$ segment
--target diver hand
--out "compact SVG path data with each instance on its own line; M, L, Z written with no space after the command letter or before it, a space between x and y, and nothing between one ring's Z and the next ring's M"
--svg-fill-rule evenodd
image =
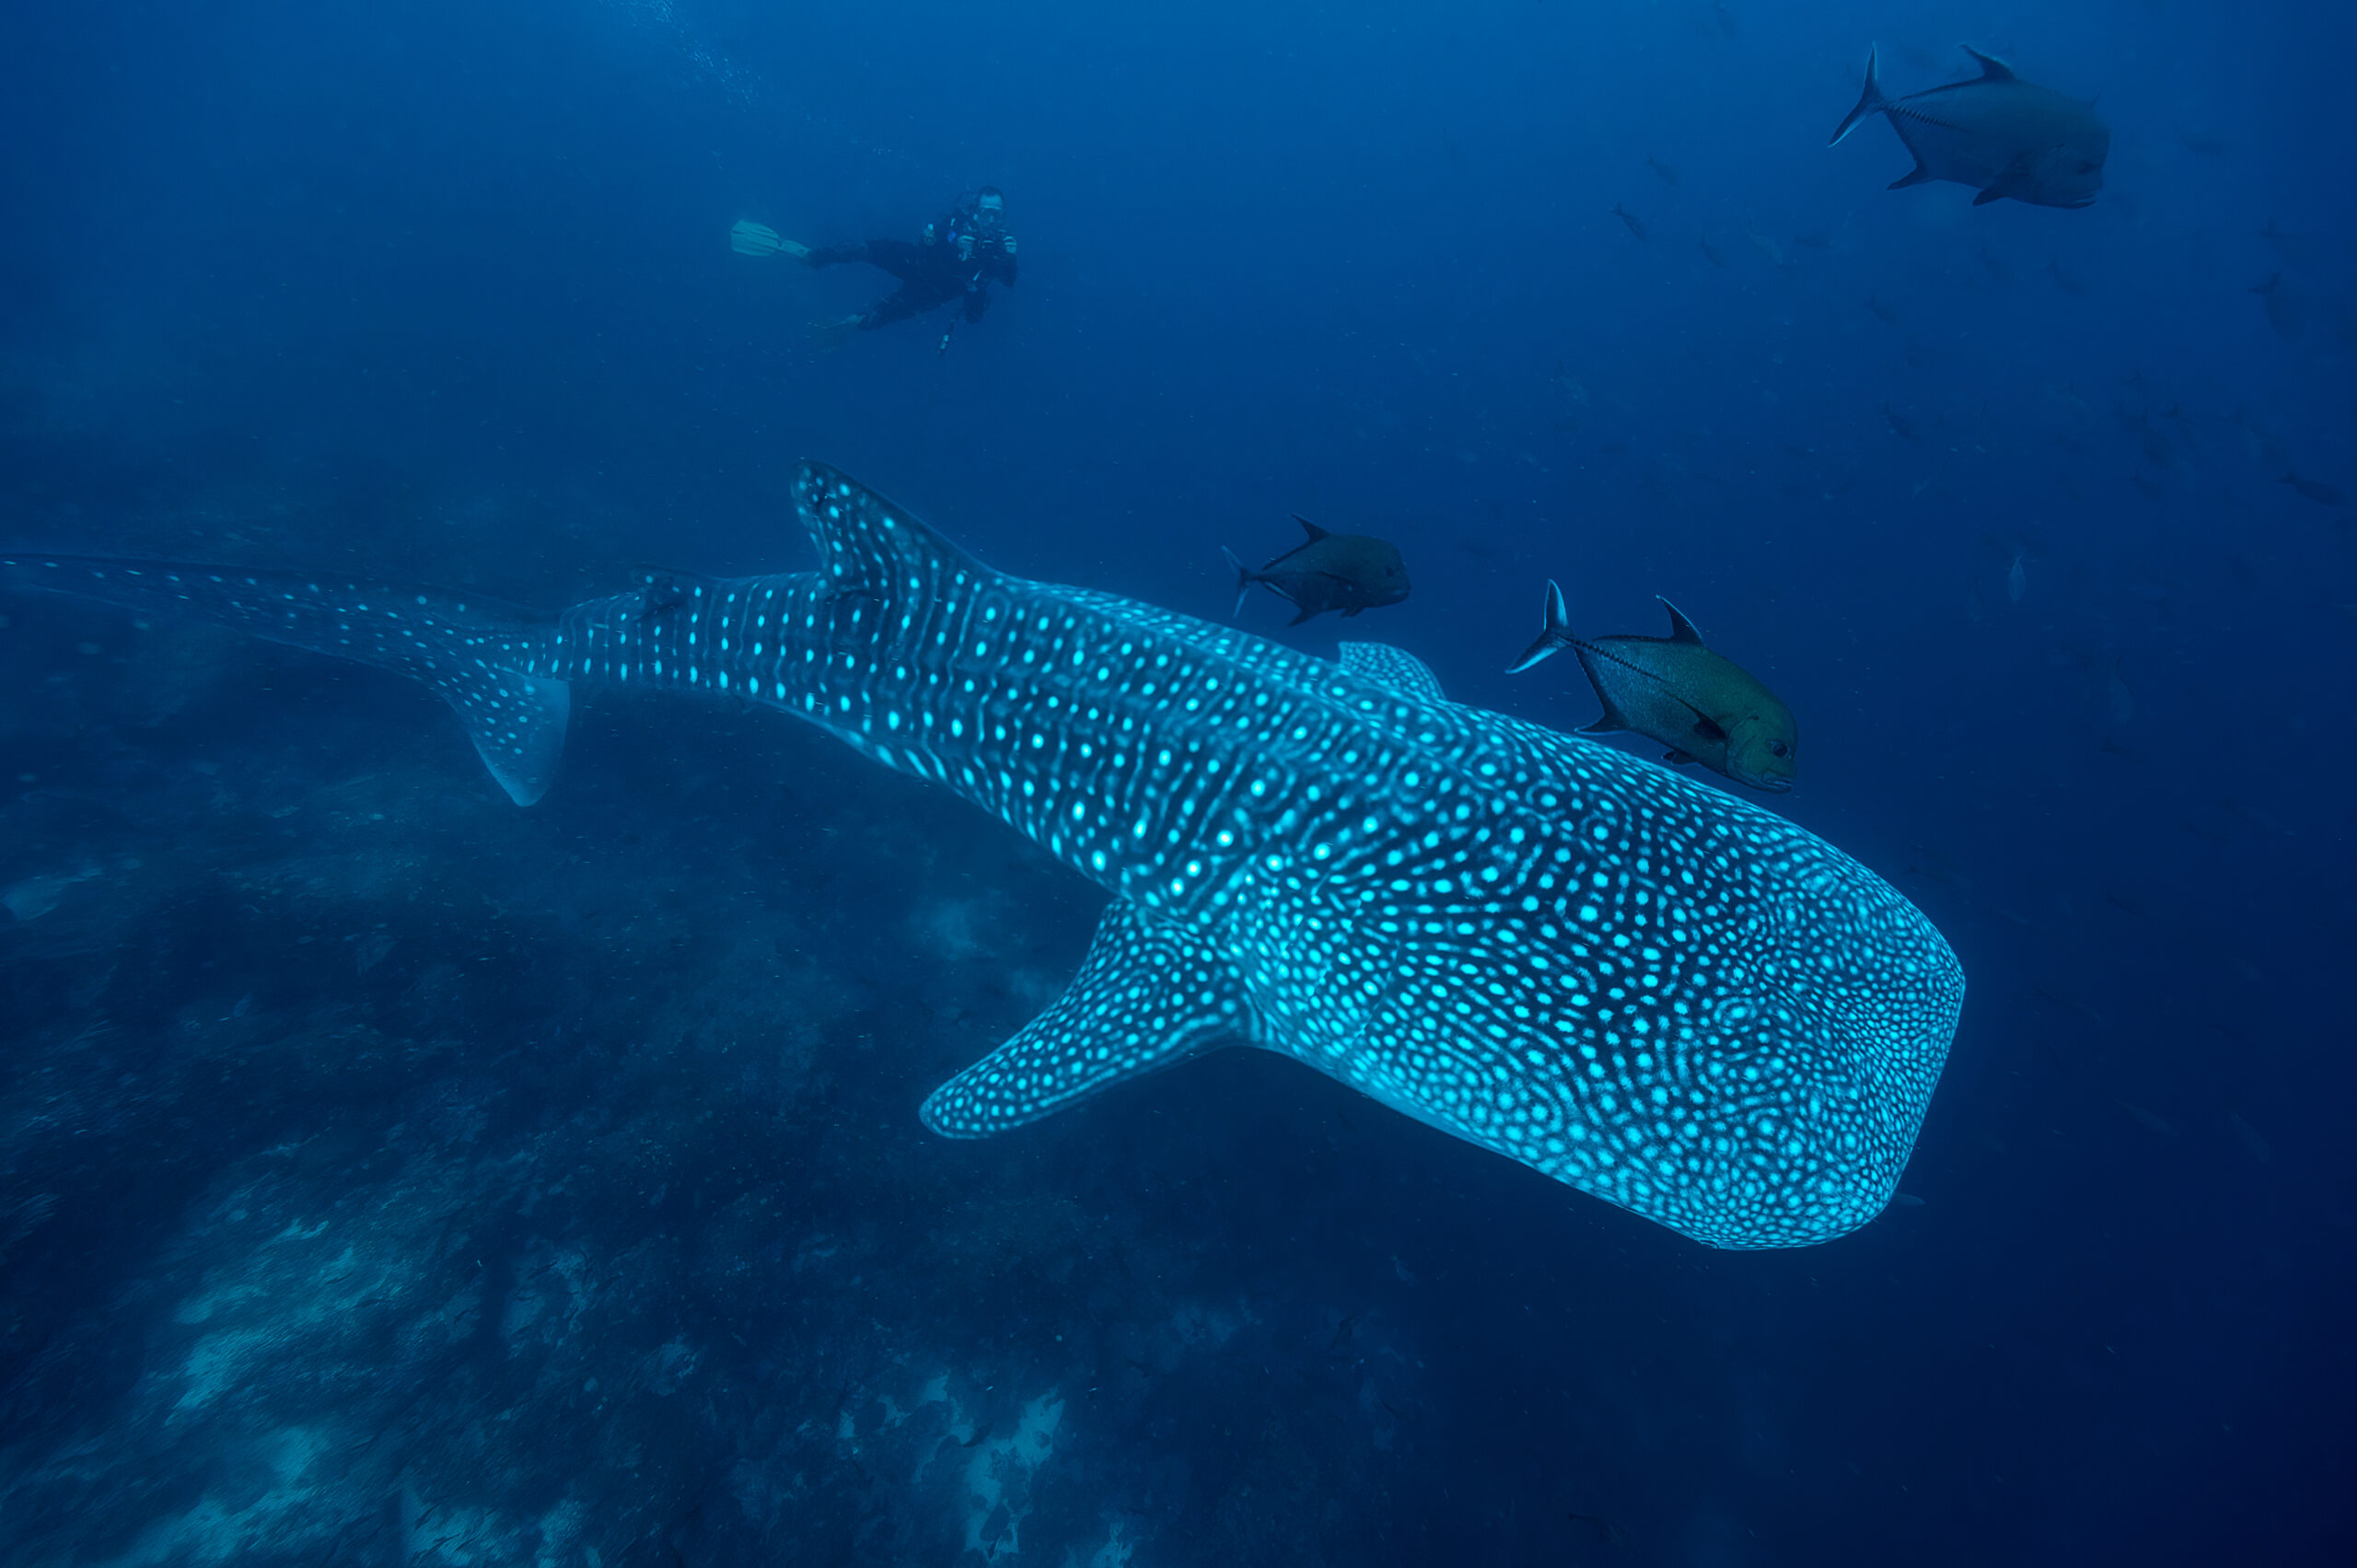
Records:
M1016 255L1016 241L1011 235L1001 238L1001 248L1004 255L1011 257Z
M973 254L974 241L970 235L960 235L958 241L958 250L960 260L970 260Z

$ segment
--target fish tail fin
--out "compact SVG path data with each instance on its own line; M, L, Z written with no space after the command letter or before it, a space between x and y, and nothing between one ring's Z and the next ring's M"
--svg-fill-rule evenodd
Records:
M1564 599L1557 584L1551 580L1548 584L1542 611L1542 630L1539 635L1516 661L1508 668L1506 673L1513 674L1527 670L1575 640L1569 625Z
M1231 620L1240 615L1248 596L1249 587L1255 580L1255 574L1240 561L1229 548L1222 545L1221 552L1225 563L1237 575L1237 598L1231 612Z
M448 701L493 777L517 805L530 806L547 791L561 758L569 717L570 684L553 675L555 618L516 607L436 590L308 575L177 563L58 555L0 557L0 587L88 598L138 612L192 616L232 626L257 637L394 671L420 681Z
M1877 68L1878 50L1870 46L1869 59L1865 68L1864 88L1858 103L1840 122L1829 142L1829 146L1840 144L1863 120L1885 109L1888 102L1879 87Z

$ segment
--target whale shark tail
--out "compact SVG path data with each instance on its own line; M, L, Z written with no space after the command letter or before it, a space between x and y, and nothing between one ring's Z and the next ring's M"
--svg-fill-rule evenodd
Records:
M190 563L68 555L23 554L0 558L0 587L52 592L95 599L138 612L191 615L232 626L254 636L402 673L432 688L450 703L494 779L518 805L530 806L546 793L561 759L569 714L570 689L565 680L532 674L533 664L545 659L556 618L503 603L424 588L366 583L319 575Z

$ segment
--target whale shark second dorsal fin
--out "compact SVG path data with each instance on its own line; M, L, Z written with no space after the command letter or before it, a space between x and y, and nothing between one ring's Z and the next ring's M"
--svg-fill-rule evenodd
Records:
M996 575L949 540L895 505L826 464L806 460L797 467L793 485L797 510L819 553L821 573L833 593L889 599L906 598L911 587L920 594L943 578L966 574L970 579Z
M1444 703L1447 700L1434 672L1415 656L1389 645L1370 641L1342 642L1338 661L1344 673L1387 687L1400 695L1418 702Z

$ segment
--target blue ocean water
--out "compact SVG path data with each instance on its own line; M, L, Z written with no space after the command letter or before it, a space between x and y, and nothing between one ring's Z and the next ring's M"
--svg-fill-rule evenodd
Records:
M884 3L838 14L667 0L380 6L88 5L0 16L0 545L328 570L556 607L621 588L643 563L730 575L807 567L787 485L806 455L861 476L1000 568L1220 620L1233 599L1221 546L1258 562L1299 540L1289 513L1399 544L1415 586L1404 605L1304 624L1256 592L1243 627L1323 656L1345 634L1411 649L1455 698L1571 729L1597 711L1569 659L1509 679L1553 577L1582 632L1663 633L1665 595L1798 715L1800 786L1771 806L1885 876L1940 926L1970 977L1963 1024L1895 1205L1852 1237L1794 1251L1714 1252L1256 1051L1215 1053L993 1141L935 1139L914 1108L1055 997L1086 950L1104 895L972 808L772 714L620 692L581 700L557 786L522 811L485 774L440 702L389 676L189 622L41 596L0 601L0 1549L21 1563L1798 1563L2347 1561L2351 1367L2351 773L2353 227L2337 111L2351 27L2329 9L2149 1L2055 9L1738 4L1103 7ZM1963 41L2097 108L2114 136L2102 197L2084 211L1886 186L1911 166L1879 120L1828 149L1874 43L1894 95L1972 75ZM984 183L1004 188L1022 274L942 344L955 308L823 348L806 329L882 298L889 278L733 250L738 222L813 245L906 238Z

